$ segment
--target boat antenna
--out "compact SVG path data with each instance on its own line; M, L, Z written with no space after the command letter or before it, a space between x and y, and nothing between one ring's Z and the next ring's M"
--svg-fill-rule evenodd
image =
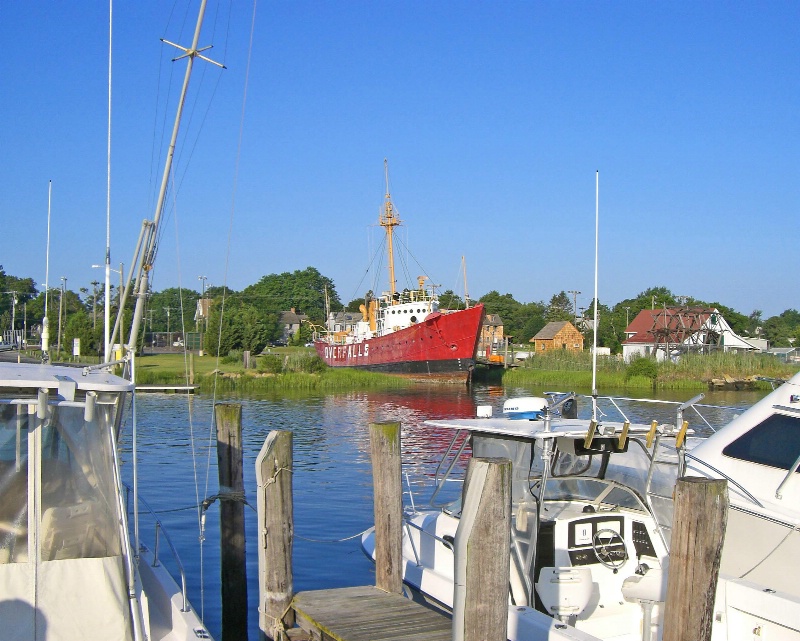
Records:
M171 138L166 156L166 160L154 216L152 221L145 221L145 239L141 258L140 269L141 278L137 282L136 300L127 351L134 352L149 287L149 274L153 267L157 249L158 227L164 208L166 193L170 178L174 153L190 79L195 58L200 58L224 69L225 66L202 55L202 52L212 48L208 46L198 49L198 43L202 26L207 0L202 0L198 16L191 46L187 48L163 39L163 42L183 51L183 54L173 59L173 62L185 58L187 59L187 66L178 105Z
M596 201L595 224L595 254L594 287L593 340L592 369L592 420L597 421L597 398L598 394L597 387L597 346L598 324L598 249L599 245L598 241L599 231L599 169L596 173Z
M388 161L385 157L384 164L386 190L384 206L378 223L386 229L387 239L388 272L389 278L390 296L391 304L393 304L396 291L396 284L393 251L393 228L401 224L400 219L395 214L393 205L390 194L388 172Z
M112 43L113 11L113 1L109 1L109 34L108 67L107 144L107 192L106 215L105 287L104 308L104 362L108 363L110 359L110 257L110 219L111 197L111 137L112 131L111 127L112 107ZM120 290L119 295L121 300L122 293Z
M49 360L49 332L48 309L49 283L49 263L50 241L51 202L52 186L52 180L48 180L48 200L47 223L46 250L46 266L45 281L44 314L41 338L42 362L46 364Z

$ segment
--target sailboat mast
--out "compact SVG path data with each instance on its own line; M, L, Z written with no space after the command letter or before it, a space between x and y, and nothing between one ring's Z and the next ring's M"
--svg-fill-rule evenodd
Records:
M175 148L189 83L195 58L199 57L220 67L225 67L205 57L200 53L211 47L198 49L198 44L206 7L207 0L202 0L198 16L191 46L186 48L165 40L162 41L181 50L184 54L173 60L187 58L187 65L183 84L179 100L171 138L167 153L163 175L153 220L149 224L146 246L142 255L141 274L137 289L137 297L129 339L128 350L134 351L149 286L149 273L153 266L157 249L158 227L164 207L166 193L170 177Z
M396 283L394 266L393 247L393 228L401 223L400 219L395 215L393 205L391 201L388 176L388 160L384 159L386 190L385 200L382 212L379 221L380 225L386 229L387 239L388 269L390 293L390 298L393 302L396 291Z

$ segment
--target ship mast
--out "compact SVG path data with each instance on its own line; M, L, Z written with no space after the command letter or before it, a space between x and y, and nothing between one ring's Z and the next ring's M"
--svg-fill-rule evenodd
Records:
M386 229L387 239L388 269L390 293L390 299L394 305L396 289L396 283L394 267L393 246L393 228L401 224L400 219L395 214L389 190L388 169L388 160L384 159L386 190L384 206L380 216L379 223Z

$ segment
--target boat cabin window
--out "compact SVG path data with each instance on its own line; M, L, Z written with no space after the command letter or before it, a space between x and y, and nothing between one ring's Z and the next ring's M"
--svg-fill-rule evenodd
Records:
M800 455L800 418L779 414L773 414L761 423L731 443L723 449L723 455L788 471Z

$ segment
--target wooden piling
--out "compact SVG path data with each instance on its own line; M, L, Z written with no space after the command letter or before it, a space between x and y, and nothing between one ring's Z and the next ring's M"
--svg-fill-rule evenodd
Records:
M510 562L511 486L511 463L508 459L494 458L473 458L469 461L462 497L462 513L455 539L455 570L452 630L454 641L505 641L507 637L509 570Z
M402 566L401 559L402 519L402 493L400 436L401 427L399 422L371 423L369 429L373 473L375 540L376 587L391 593L402 594Z
M710 641L717 581L727 519L728 504L727 481L723 480L692 477L685 477L678 480L675 491L675 502L669 564L667 599L665 607L663 641Z
M291 628L294 624L294 611L290 607L294 594L292 561L293 545L293 526L292 475L293 437L291 431L272 431L267 437L257 460L256 469L258 488L258 506L259 539L258 552L260 573L259 590L259 627L263 638L279 640L285 627Z
M194 355L193 351L188 353L189 377L189 385L194 385L195 376L194 361Z
M221 574L222 618L222 641L241 641L247 639L247 586L245 553L244 488L242 458L242 404L226 404L220 403L215 405L215 412L217 432L217 454L220 492L222 496L220 502ZM242 500L231 500L240 496Z

